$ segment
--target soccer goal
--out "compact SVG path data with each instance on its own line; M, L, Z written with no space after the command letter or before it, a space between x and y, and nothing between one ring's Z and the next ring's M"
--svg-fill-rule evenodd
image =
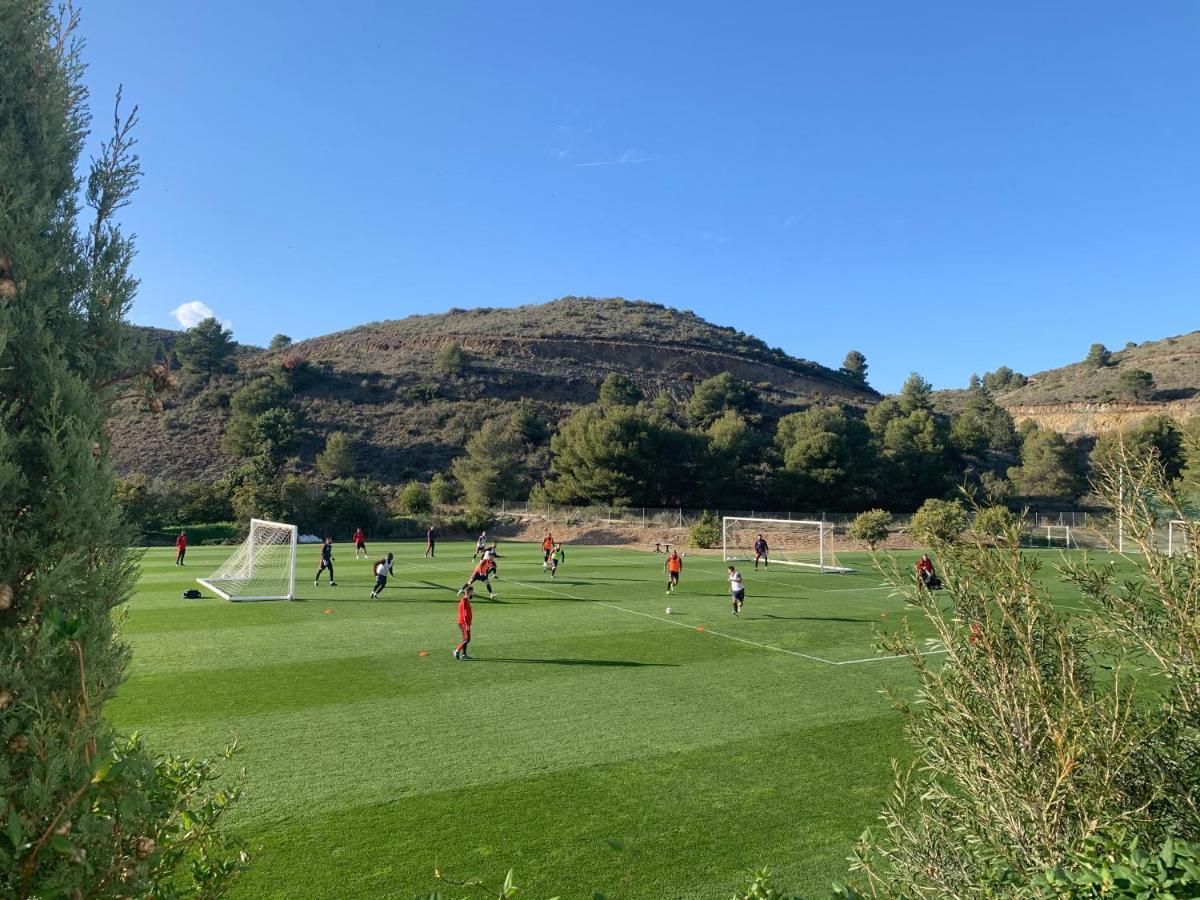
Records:
M1167 553L1169 557L1174 557L1177 553L1184 556L1196 554L1200 541L1200 521L1176 519L1169 522L1168 531Z
M210 576L196 581L229 601L290 600L294 599L297 534L297 526L256 519L251 519L248 537L223 564Z
M790 520L763 518L722 517L722 538L723 556L726 561L753 560L755 556L755 544L760 536L767 542L769 563L814 569L822 573L845 573L853 570L839 564L832 548L833 526L826 522L811 520Z
M1067 525L1045 525L1046 537L1046 547L1053 547L1059 546L1068 549L1077 548L1078 546L1074 540L1071 526Z

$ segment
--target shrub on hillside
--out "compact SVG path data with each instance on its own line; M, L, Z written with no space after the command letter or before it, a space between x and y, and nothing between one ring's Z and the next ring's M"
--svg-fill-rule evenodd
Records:
M688 534L688 543L692 548L707 549L714 547L721 539L721 530L720 525L715 518L708 510L704 510L698 520L689 527Z
M911 519L909 530L915 538L923 544L931 546L940 543L953 543L966 530L968 523L966 510L962 503L956 500L929 499L924 502Z
M429 491L431 503L436 506L446 506L455 503L459 498L460 492L456 483L439 472L433 475L429 487Z
M434 368L436 372L444 376L454 376L463 374L467 369L469 362L468 356L461 346L455 343L451 343L441 348L434 357Z
M886 542L893 519L891 513L880 509L874 509L862 513L856 517L849 527L848 536L852 539L862 541L874 552L878 544Z
M430 487L415 480L406 484L401 490L397 499L397 506L404 515L420 516L428 514L432 508Z

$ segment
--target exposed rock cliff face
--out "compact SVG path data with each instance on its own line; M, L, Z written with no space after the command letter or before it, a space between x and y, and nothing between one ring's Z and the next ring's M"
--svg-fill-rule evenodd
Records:
M1118 403L1004 404L1017 423L1027 420L1033 420L1038 426L1074 436L1096 435L1111 431L1125 430L1151 416L1166 415L1180 421L1200 414L1200 398L1159 403Z

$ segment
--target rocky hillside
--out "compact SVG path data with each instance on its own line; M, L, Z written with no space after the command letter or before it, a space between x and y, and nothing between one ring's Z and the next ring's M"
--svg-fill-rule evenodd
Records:
M298 343L279 352L239 349L239 373L205 382L180 372L180 389L160 415L125 406L112 423L114 460L121 474L141 473L172 480L212 480L238 463L219 447L230 395L250 379L285 361L302 364L306 374L297 380L295 401L304 418L298 467L309 468L329 432L341 430L353 436L360 450L360 474L396 481L426 476L445 467L483 420L526 404L550 427L575 407L596 400L600 383L612 372L629 374L649 397L662 392L682 402L700 380L726 371L758 387L764 421L821 400L862 408L879 396L836 371L771 348L757 338L709 323L692 313L643 302L568 297L545 304L502 309L472 309L379 322ZM462 350L461 364L450 367L438 354L451 346Z
M1200 331L1139 344L1131 343L1113 353L1105 366L1083 361L1031 375L1024 385L997 394L997 399L1018 421L1033 420L1039 425L1068 435L1084 436L1125 429L1152 415L1168 415L1180 421L1200 414ZM1121 380L1122 374L1133 370L1142 370L1154 376L1153 392L1141 399L1130 399ZM960 406L964 391L942 391L937 396L938 407L950 411Z

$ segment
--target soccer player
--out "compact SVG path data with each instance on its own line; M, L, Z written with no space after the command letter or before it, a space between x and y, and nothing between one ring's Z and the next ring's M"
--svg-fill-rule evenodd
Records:
M728 566L728 576L730 583L733 608L733 616L739 616L744 602L745 591L744 584L742 577L733 565Z
M483 530L477 539L475 551L472 557L473 560L482 555L487 547L488 543L487 533Z
M768 544L761 532L754 543L755 559L755 570L758 570L758 563L761 557L764 564L764 568L769 568L768 548Z
M183 566L188 540L187 536L185 531L181 530L176 539L175 545L177 549L177 554L175 562L175 566Z
M495 561L502 556L497 551L497 542L494 541L485 548L482 559L486 562L490 562L490 576L498 580L498 563Z
M495 567L495 562L491 559L485 558L475 567L468 581L461 590L472 590L475 583L482 581L489 592L490 599L497 599L490 582L489 578Z
M376 576L376 580L374 588L371 594L371 599L377 599L380 593L386 586L388 576L393 574L393 554L389 552L386 558L377 561L374 567L374 572Z
M545 572L549 567L549 563L550 557L554 550L555 542L550 532L547 533L542 543L543 556L544 564L543 568Z
M469 585L460 592L458 611L458 623L462 637L461 641L455 648L453 652L454 658L460 660L472 659L466 651L471 638L471 629L473 617L471 602L473 595L473 590Z
M670 554L665 561L664 568L668 576L666 593L671 594L674 587L678 587L682 564L682 560L677 551L672 550Z
M329 586L335 586L333 562L334 558L332 554L332 538L327 536L325 539L321 549L321 556L320 565L314 581L314 586L319 586L320 575L328 569L329 577Z
M427 537L424 558L435 558L435 542L436 536L435 531L432 525L430 525L427 531Z
M559 565L565 561L565 552L562 547L561 543L557 543L548 561L549 571L553 579L556 575L556 572Z
M937 590L941 588L942 584L940 579L935 573L932 562L927 554L923 554L916 566L919 579L922 584L929 590Z
M368 558L367 549L365 543L365 535L361 527L358 527L354 533L353 538L356 554L356 560L360 558Z

